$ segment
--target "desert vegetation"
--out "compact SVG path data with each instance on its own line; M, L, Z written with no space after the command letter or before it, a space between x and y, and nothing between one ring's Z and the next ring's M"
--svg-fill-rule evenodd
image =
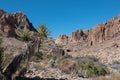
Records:
M26 29L21 30L23 31L18 31L17 34L19 39L24 41L28 41L29 39L30 32Z
M47 55L43 53L44 54L40 53L36 53L38 54L36 56L40 59L44 60L48 60L48 62L51 61L49 64L50 64L52 68L57 68L61 70L61 72L65 73L66 74L73 74L78 76L79 77L88 78L93 77L104 76L110 73L109 72L109 71L105 65L101 64L97 58L88 56L86 57L81 57L73 58L72 56L68 55L63 56L59 56L49 55L51 54Z

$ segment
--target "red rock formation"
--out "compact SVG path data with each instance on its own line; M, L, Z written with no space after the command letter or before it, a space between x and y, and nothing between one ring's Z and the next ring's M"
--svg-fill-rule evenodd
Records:
M100 43L106 40L108 40L112 38L115 38L120 32L120 16L113 18L105 23L104 24L100 24L96 26L92 29L90 31L88 39L89 43L89 45L93 45L97 43Z
M77 30L77 31L72 33L70 36L70 37L67 38L69 42L76 42L83 41L87 41L90 46L94 45L95 44L104 42L106 40L110 40L108 39L114 38L120 34L120 15L118 15L118 16L111 19L105 23L103 24L99 24L97 25L93 28L89 30L81 31L83 30ZM60 40L56 43L66 42L65 40L60 37L58 37L59 39Z

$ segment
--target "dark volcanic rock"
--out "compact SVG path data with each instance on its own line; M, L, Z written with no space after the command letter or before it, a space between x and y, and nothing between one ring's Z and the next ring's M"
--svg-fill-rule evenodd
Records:
M17 12L13 14L11 14L7 13L0 9L0 34L4 36L12 37L16 37L17 36L16 31L19 30L28 29L30 31L36 31L36 30L32 25L32 23L30 23L26 16L26 15L21 12Z

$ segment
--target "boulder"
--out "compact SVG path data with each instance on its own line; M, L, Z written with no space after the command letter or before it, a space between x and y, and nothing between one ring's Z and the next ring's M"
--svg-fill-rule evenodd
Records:
M65 55L65 51L62 49L55 47L57 48L52 48L49 52L48 54L50 55L57 56L64 56Z

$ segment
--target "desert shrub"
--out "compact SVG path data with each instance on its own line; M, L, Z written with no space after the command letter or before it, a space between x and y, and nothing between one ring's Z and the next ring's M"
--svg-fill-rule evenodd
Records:
M63 55L65 56L57 56L56 60L57 60L58 63L63 60L68 59L73 59L72 56L71 56L67 54Z
M43 53L41 52L37 52L33 55L35 56L39 59L43 59L44 57Z
M77 67L78 66L76 62L72 60L68 59L66 59L62 60L58 65L58 68L63 72L67 74L74 73L76 74L78 70Z
M104 76L109 73L108 69L103 65L99 63L99 60L94 57L86 56L88 57L80 57L76 58L76 60L79 66L80 67L78 68L83 70L87 72L83 74L85 75L83 76L89 77L93 77L102 76L100 75Z
M89 77L96 77L101 75L105 76L108 72L105 68L100 65L96 64L91 65L91 64L86 65L89 67L85 69L87 70L87 72L86 76Z
M47 58L45 59L52 60L57 60L55 61L59 62L65 59L72 59L72 56L71 56L67 54L63 56L58 56L50 54L49 54L45 56Z
M49 54L47 56L46 54L46 59L51 60L56 60L57 58L58 57L53 55Z
M23 31L18 31L17 34L19 38L20 39L24 41L28 41L29 39L30 32L26 29L21 30Z
M61 56L57 58L57 62L59 62L67 58L65 56Z
M39 24L37 31L38 31L38 35L42 38L45 37L49 37L47 36L51 33L50 32L46 26L45 24L41 24L40 26Z
M63 56L61 57L60 57L56 59L58 63L58 67L61 71L65 73L69 73L73 72L81 76L86 77L93 77L102 76L100 75L104 76L109 73L108 69L103 65L98 62L98 61L99 60L94 57L87 57L89 58L85 57L81 57L75 58Z

